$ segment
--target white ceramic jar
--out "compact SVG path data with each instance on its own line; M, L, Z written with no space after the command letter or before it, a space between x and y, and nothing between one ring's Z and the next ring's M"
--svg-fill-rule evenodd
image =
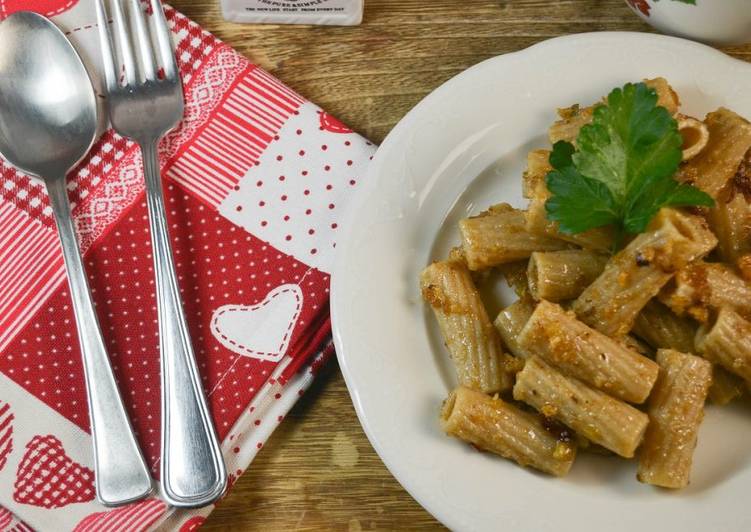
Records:
M751 42L751 0L625 0L631 9L647 22L662 32L716 44L739 44Z

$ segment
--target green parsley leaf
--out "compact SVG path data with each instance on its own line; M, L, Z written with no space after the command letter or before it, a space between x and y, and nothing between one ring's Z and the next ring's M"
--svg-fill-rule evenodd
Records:
M673 177L681 161L682 138L677 128L677 123L665 108L657 105L657 93L642 82L614 89L608 96L607 103L596 107L591 124L583 126L577 138L578 151L570 143L558 142L554 147L549 160L553 169L545 179L552 197L545 203L548 218L557 222L564 233L577 233L593 228L613 224L619 232L637 233L642 232L659 209L665 206L714 205L712 198L692 186L678 183Z
M616 203L609 189L601 182L580 175L573 164L572 157L574 146L566 141L560 141L555 144L550 157L551 164L555 169L546 176L546 184L552 196L546 203L548 218L558 220L560 230L566 233L579 233L593 227L597 227L617 222L619 217Z
M664 180L634 197L632 204L623 222L623 227L626 232L633 233L642 232L652 218L656 215L660 208L667 206L703 206L710 207L714 205L712 198L702 191L692 186L679 183L672 179Z

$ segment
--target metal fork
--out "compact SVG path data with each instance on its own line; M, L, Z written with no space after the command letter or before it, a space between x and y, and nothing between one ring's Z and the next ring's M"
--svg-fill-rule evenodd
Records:
M150 29L138 0L128 0L128 21L120 0L112 0L112 15L117 44L124 67L125 85L118 80L117 60L103 0L97 0L96 7L111 122L115 130L138 143L142 151L154 262L161 360L162 408L161 479L165 499L172 505L182 507L199 507L212 503L222 495L227 486L227 476L218 441L208 410L179 293L165 213L157 147L160 138L175 127L182 118L184 107L182 87L171 43L170 33L161 2L157 0L151 0L153 28ZM162 72L158 70L157 61L161 64ZM156 51L151 38L156 40Z

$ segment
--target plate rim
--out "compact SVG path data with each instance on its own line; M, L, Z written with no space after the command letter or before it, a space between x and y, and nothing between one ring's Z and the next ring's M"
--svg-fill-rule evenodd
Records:
M441 523L451 529L459 528L464 523L428 502L429 494L425 494L405 475L394 474L397 466L370 425L357 388L356 378L345 354L345 340L339 324L340 302L342 297L339 279L347 269L346 257L354 244L355 222L361 207L369 198L376 187L375 181L383 163L383 156L402 133L409 128L423 108L438 100L456 84L484 69L494 68L504 68L504 64L529 53L564 44L589 43L614 39L649 42L667 42L690 48L716 60L727 63L727 67L731 67L751 70L751 64L733 57L711 46L676 36L630 31L600 31L557 36L540 41L522 49L490 57L465 69L439 85L425 96L401 118L389 132L377 150L363 180L364 185L353 198L343 226L347 228L338 241L338 250L332 270L330 294L332 333L337 359L359 422L371 445L389 472L417 503Z

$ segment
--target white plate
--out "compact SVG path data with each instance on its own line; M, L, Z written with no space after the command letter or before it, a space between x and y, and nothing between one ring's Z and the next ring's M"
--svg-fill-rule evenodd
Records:
M456 220L502 200L523 207L519 181L528 149L546 146L546 128L555 118L555 109L577 102L590 103L625 82L664 75L681 95L684 111L698 116L723 105L751 118L751 66L699 44L670 37L632 33L597 33L551 39L520 52L490 59L460 74L429 95L394 128L377 153L348 225L333 278L332 305L337 353L356 410L369 439L391 472L419 503L450 528L457 530L566 531L738 531L751 529L751 413L745 405L709 409L701 431L690 488L674 494L637 483L633 462L581 454L567 478L555 479L523 469L506 460L474 449L441 433L438 423L439 407L455 381L444 347L418 293L418 273L431 259L442 257L458 239Z

